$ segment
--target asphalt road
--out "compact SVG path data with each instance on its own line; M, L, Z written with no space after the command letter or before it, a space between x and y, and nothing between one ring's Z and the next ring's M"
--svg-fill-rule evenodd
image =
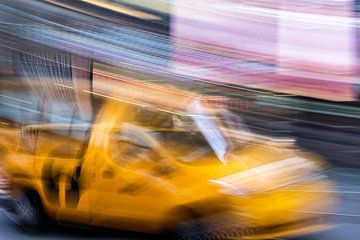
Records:
M332 179L336 182L337 186L337 190L341 199L341 203L339 205L337 209L332 212L331 217L337 222L337 226L330 230L309 236L300 238L303 240L358 240L360 235L360 169L352 169L336 169L332 170L329 174Z
M342 169L338 168L329 172L330 177L336 181L337 185L337 190L341 198L341 205L331 213L331 217L335 219L338 224L332 229L313 235L299 238L303 240L358 240L360 233L360 169ZM112 239L135 240L156 239L156 237L137 233L99 229L78 228L59 226L50 227L39 232L31 234L23 232L13 225L1 211L0 216L0 240L5 239L27 240L34 239Z
M129 240L145 240L156 239L156 237L152 235L123 231L119 231L108 229L87 228L83 227L75 228L76 227L63 226L51 225L45 229L31 233L25 232L13 224L7 217L4 212L0 211L0 240L25 240L42 239L44 240L49 239L53 240L72 239L94 239L92 240L101 239L108 240L112 239Z

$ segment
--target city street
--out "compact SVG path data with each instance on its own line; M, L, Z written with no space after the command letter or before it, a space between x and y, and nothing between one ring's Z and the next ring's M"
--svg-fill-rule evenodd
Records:
M175 222L181 236L187 239L207 239L211 228L217 238L242 235L300 229L303 223L307 227L323 217L334 222L333 228L307 236L285 237L280 240L360 240L360 1L299 1L151 0L0 0L0 165L0 199L22 191L15 207L23 226L38 226L42 219L41 204L61 221L79 222L102 226L126 226L130 229L146 229L148 224L154 232L161 227L168 229ZM51 221L39 230L27 232L14 225L0 208L0 240L59 239L107 239L136 240L159 239L156 235L111 229L59 225ZM315 198L334 192L340 200L336 208L329 210L337 198ZM325 173L306 159L323 160ZM325 174L335 183L335 188L322 182ZM320 218L302 217L307 214L314 214ZM199 221L210 215L210 221Z

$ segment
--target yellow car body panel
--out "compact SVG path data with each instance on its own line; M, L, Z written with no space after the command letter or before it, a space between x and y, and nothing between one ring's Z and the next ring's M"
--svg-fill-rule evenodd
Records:
M22 131L26 136L25 141L30 141L27 151L13 149L12 153L8 154L4 167L11 177L14 198L18 189L33 189L39 193L44 209L50 217L62 222L69 222L150 232L157 232L176 222L188 217L187 209L196 214L191 217L230 216L232 224L255 228L259 227L284 226L281 230L274 230L265 234L278 237L291 232L306 233L323 228L327 225L320 221L311 228L305 224L301 229L297 223L317 218L311 213L328 211L336 204L336 199L331 193L332 183L325 179L317 179L317 173L310 169L323 170L313 156L306 156L297 150L259 142L250 142L226 155L227 162L220 162L213 152L195 151L187 158L189 150L195 147L186 139L179 139L173 143L165 137L188 131L178 127L172 126L160 127L166 123L166 115L172 112L157 109L160 113L156 115L155 126L144 126L136 121L136 115L143 106L123 101L109 101L99 113L95 123L88 128L83 126L49 125L29 126ZM63 131L75 131L79 129L85 133L80 140L56 133ZM149 136L149 132L155 132L165 139L163 144ZM138 139L143 145L134 144ZM125 131L124 136L117 133Z

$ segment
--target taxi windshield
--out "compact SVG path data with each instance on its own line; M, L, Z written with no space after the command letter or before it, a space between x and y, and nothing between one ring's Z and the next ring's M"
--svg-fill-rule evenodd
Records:
M176 155L181 162L187 163L191 163L195 161L214 159L219 159L224 165L226 161L225 155L253 138L253 136L239 116L226 110L219 110L215 112L205 107L200 101L196 100L188 105L185 113L167 112L157 110L143 109L137 111L137 123L147 128L154 139L155 138L170 152ZM208 157L213 154L215 157Z

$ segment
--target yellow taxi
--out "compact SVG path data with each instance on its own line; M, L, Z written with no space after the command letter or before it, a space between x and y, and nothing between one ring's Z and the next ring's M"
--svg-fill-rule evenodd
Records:
M38 228L46 218L56 219L59 223L71 223L124 229L155 233L171 233L173 237L184 239L239 239L243 238L260 239L300 235L322 230L330 226L322 214L331 210L337 199L332 193L332 184L323 174L323 166L316 156L303 153L291 144L273 141L252 134L238 116L224 110L212 110L199 98L189 100L184 109L161 108L155 105L121 99L108 100L98 113L94 124L52 124L23 126L16 149L6 155L1 166L1 201L6 208L10 218L27 229Z

